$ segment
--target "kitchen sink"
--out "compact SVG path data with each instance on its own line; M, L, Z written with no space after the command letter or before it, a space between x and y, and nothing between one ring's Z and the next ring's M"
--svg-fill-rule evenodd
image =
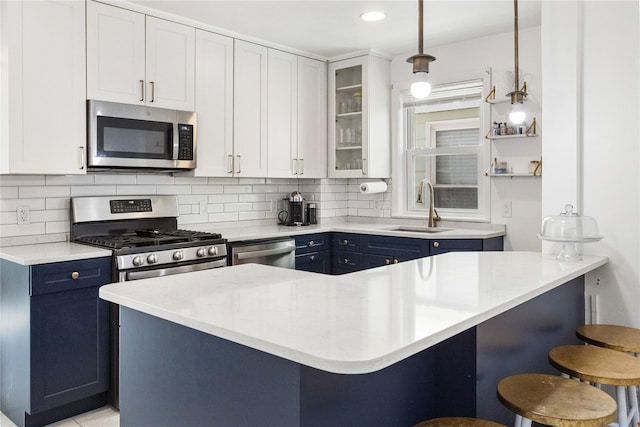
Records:
M407 226L401 225L399 226L395 226L387 228L385 230L396 231L412 232L427 233L438 233L452 230L452 228L433 227L419 226Z

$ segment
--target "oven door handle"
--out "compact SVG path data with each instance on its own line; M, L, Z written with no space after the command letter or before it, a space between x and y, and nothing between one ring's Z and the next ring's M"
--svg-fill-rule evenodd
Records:
M142 271L137 271L127 272L125 279L127 281L150 278L160 277L175 274L197 271L226 266L227 264L226 258L215 261L168 268Z
M239 260L245 259L262 257L283 254L287 254L295 251L295 247L288 246L283 248L270 249L254 251L238 252L235 257Z

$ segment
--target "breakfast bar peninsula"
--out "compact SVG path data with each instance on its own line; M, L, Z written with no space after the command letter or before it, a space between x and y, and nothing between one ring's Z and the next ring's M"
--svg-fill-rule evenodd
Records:
M120 376L121 426L193 426L409 426L428 418L451 415L482 417L510 424L512 416L498 403L494 392L499 379L517 372L553 372L547 362L547 352L552 346L577 342L573 330L584 321L584 275L608 262L606 257L585 256L580 262L559 262L551 255L529 252L470 252L439 255L339 276L332 276L251 264L107 285L100 289L100 297L121 306L121 367Z

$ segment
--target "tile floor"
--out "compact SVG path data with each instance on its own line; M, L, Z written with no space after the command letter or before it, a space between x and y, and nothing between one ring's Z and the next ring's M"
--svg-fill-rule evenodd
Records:
M74 417L48 425L48 427L119 427L119 413L110 406L104 406L104 407L78 415ZM15 427L15 424L10 421L4 414L0 413L0 427Z

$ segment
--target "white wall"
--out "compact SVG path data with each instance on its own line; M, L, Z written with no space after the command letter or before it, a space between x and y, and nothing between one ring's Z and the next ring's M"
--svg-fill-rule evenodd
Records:
M609 256L609 264L588 276L587 289L593 303L593 322L622 324L640 328L640 175L638 171L640 160L640 85L640 58L639 7L638 1L542 2L542 54L545 88L543 105L546 135L543 144L546 172L543 176L543 214L557 214L562 203L573 202L582 214L594 217L599 223L600 233L605 236L601 242L584 245L584 252Z
M541 243L535 234L539 233L541 221L541 178L486 178L490 182L491 204L490 216L492 223L507 224L507 234L505 244L505 250L519 250L540 251ZM428 47L428 31L425 52L436 57L436 61L430 65L429 79L433 85L482 78L484 71L490 66L494 74L500 71L513 71L514 61L513 32L490 36L432 48ZM541 151L541 146L545 133L542 125L541 108L542 90L540 44L540 27L519 30L519 63L521 74L527 83L529 96L525 106L529 123L534 115L537 119L540 137L523 140L500 141L492 145L492 156L502 157L507 150L509 156L513 156L522 162L537 159ZM391 80L394 86L400 88L409 86L413 77L411 66L405 60L417 52L408 52L393 59L392 63ZM502 216L503 202L512 202L512 215L509 219Z

